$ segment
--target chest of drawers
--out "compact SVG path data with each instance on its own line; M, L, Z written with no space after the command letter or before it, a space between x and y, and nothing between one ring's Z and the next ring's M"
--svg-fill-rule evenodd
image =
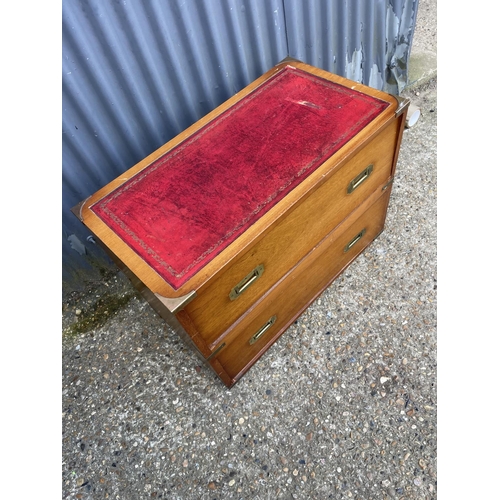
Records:
M194 348L228 388L235 384L328 285L383 231L409 100L401 99L294 60L285 60L166 144L72 209L75 213L163 319Z

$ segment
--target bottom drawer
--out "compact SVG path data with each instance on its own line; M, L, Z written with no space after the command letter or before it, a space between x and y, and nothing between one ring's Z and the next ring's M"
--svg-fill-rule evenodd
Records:
M385 193L374 201L368 201L326 237L277 283L223 335L209 363L228 388L235 384L322 291L381 233L383 229L391 190L387 189Z

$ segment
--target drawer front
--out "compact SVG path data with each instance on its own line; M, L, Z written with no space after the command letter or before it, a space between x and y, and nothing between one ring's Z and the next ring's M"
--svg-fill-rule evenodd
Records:
M336 230L326 237L317 248L311 252L289 273L266 294L224 337L222 342L226 344L211 361L214 368L220 372L221 366L230 381L229 387L236 382L277 339L306 308L373 240L383 229L389 198L389 189L366 210L360 214L355 213Z
M322 239L339 224L374 191L380 188L390 178L398 131L398 121L394 120L375 138L319 187L304 198L261 239L200 293L185 309L190 324L185 327L195 328L194 335L200 335L209 346L217 343L218 337Z

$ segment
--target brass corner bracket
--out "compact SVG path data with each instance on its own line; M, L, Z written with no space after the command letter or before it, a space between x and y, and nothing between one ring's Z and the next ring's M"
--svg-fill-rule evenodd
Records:
M397 95L393 95L398 102L398 106L395 112L395 116L397 117L399 116L409 107L410 103L410 99L406 97L402 97Z
M167 298L162 296L155 292L154 294L161 303L173 314L175 314L181 310L190 302L196 297L196 291L192 291L187 294L183 296L175 298Z

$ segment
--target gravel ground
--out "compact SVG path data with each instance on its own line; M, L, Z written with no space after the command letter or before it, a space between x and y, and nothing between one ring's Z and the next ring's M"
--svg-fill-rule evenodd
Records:
M62 385L62 496L66 499L265 499L272 498L435 499L437 490L436 319L437 270L436 155L437 116L436 80L406 93L423 112L416 126L405 131L384 232L320 297L232 389L228 390L161 320L119 272L63 304Z

